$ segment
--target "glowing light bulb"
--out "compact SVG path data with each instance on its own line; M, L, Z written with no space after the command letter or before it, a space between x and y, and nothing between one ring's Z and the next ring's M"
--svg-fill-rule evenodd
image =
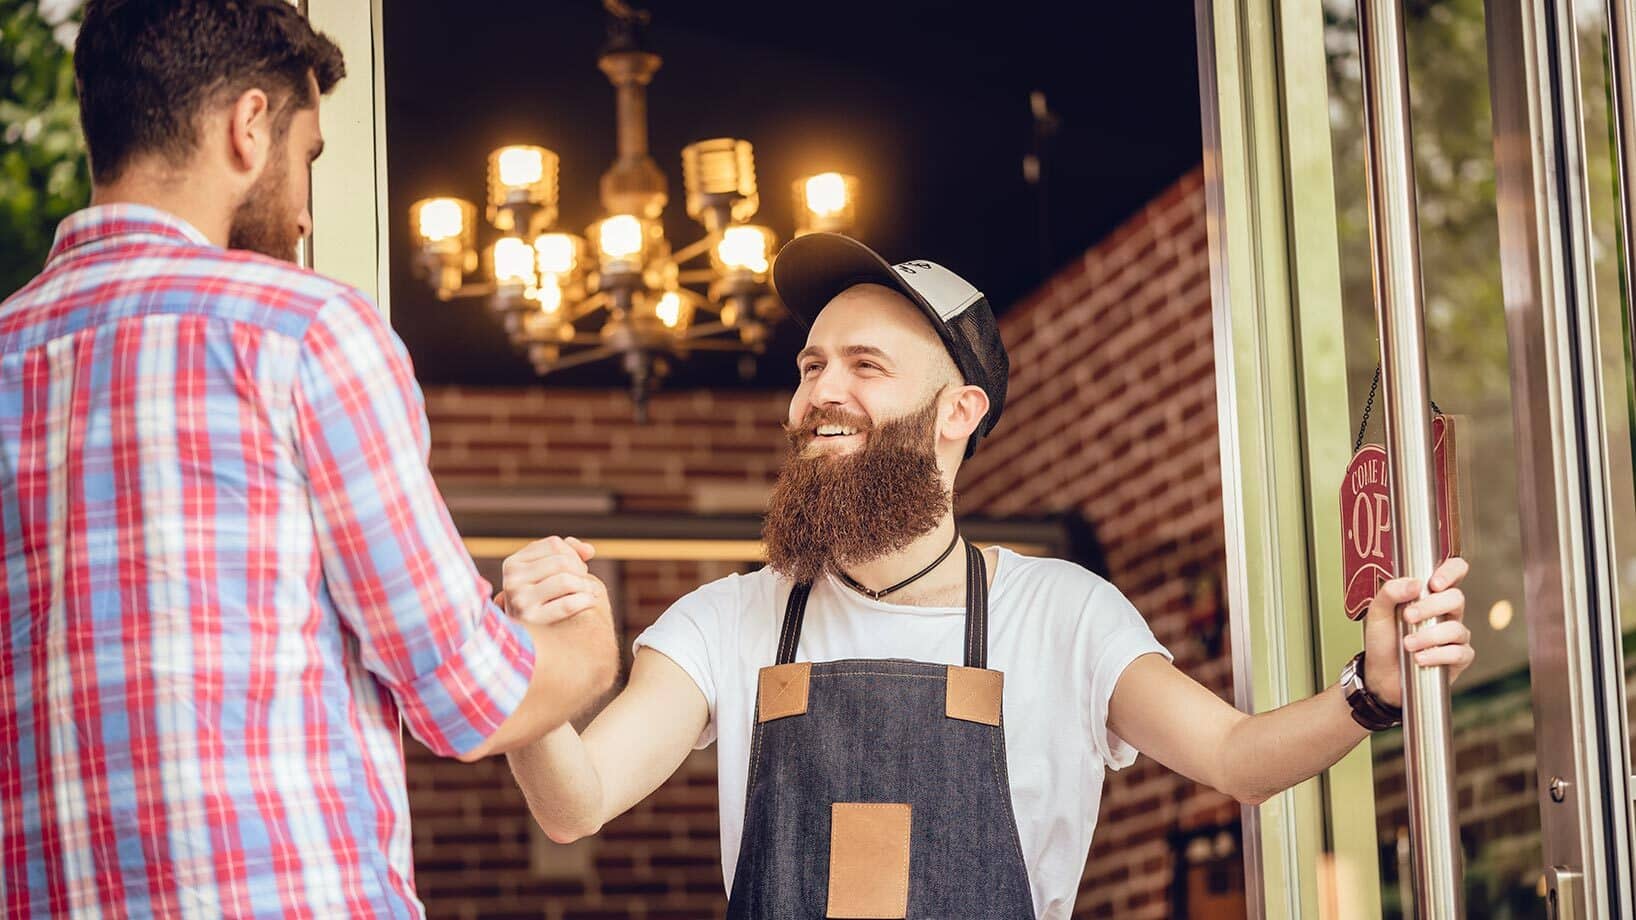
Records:
M441 242L459 238L465 230L465 212L460 201L452 198L434 198L421 202L418 212L418 229L421 239L426 242Z
M578 246L576 237L566 233L546 233L536 239L534 245L537 255L538 268L542 274L559 275L566 275L574 271L578 260Z
M640 220L633 215L618 215L608 218L602 222L598 236L599 247L604 257L610 260L624 260L636 255L642 251L644 229Z
M491 251L491 264L495 282L501 284L517 284L532 285L534 281L535 252L531 246L519 238L507 236L499 239L495 242Z
M837 173L832 172L816 175L806 180L805 187L806 203L808 208L815 216L824 217L840 212L847 207L847 184L844 177Z
M497 153L497 170L500 183L511 188L523 188L538 182L543 178L545 169L543 152L540 148L528 146L514 146L500 149Z
M563 301L563 294L560 284L553 280L546 280L539 287L535 298L539 303L542 312L548 315L553 315L559 312Z
M674 291L669 291L662 296L655 307L655 314L667 328L675 329L680 323L682 311L682 303L679 294Z
M769 245L768 232L763 228L752 226L734 226L726 229L717 247L718 257L728 267L749 271L759 274L764 273L769 269L768 255Z

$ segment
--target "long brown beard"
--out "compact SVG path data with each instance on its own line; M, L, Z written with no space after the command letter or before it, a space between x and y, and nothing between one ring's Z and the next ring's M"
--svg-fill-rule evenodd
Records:
M294 261L300 237L298 223L287 203L287 151L284 144L278 143L279 152L277 159L268 163L235 211L230 224L228 246L233 249L248 250L285 261Z
M763 533L771 567L783 574L805 583L828 571L862 564L900 550L936 527L952 504L951 494L942 481L935 454L935 423L938 400L934 397L925 407L871 429L866 419L832 410L814 410L799 427L786 429L793 453L781 470L769 501ZM865 435L864 445L850 454L802 453L821 422L853 426Z

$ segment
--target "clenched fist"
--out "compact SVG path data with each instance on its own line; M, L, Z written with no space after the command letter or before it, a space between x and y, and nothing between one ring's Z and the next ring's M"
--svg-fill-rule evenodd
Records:
M510 615L526 622L542 625L551 625L587 612L598 611L611 620L607 590L602 581L590 573L587 564L595 555L594 547L573 537L565 538L553 536L529 544L506 559L502 566L503 590L497 600Z
M535 634L536 653L551 657L558 656L571 667L588 667L594 676L594 694L602 694L618 676L619 654L608 592L602 581L590 573L587 564L595 555L594 547L580 540L553 536L531 543L506 559L502 567L503 589L497 600L509 615L529 625Z
M1464 625L1465 597L1459 586L1470 570L1465 560L1455 556L1438 567L1424 593L1420 581L1408 577L1385 582L1373 600L1365 621L1365 686L1389 705L1402 706L1402 681L1398 645L1411 653L1415 664L1422 667L1445 666L1451 683L1474 661L1470 630ZM1396 608L1406 604L1401 618L1412 626L1434 617L1442 618L1439 623L1419 629L1400 639Z

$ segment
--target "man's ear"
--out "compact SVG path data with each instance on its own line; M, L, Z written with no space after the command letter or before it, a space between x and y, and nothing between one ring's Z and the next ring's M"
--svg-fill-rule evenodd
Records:
M941 437L964 443L969 439L988 412L990 404L988 396L980 387L973 385L963 385L950 391L946 403L948 407L943 419Z
M267 94L259 88L251 88L239 95L228 108L228 153L232 167L237 173L258 174L271 156L273 139L273 115Z

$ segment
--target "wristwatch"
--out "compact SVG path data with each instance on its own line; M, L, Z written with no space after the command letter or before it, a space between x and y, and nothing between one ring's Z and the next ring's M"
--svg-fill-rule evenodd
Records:
M1340 685L1355 721L1370 732L1388 729L1400 724L1402 716L1401 708L1387 704L1367 688L1364 679L1364 653L1360 651L1343 667L1340 677Z

